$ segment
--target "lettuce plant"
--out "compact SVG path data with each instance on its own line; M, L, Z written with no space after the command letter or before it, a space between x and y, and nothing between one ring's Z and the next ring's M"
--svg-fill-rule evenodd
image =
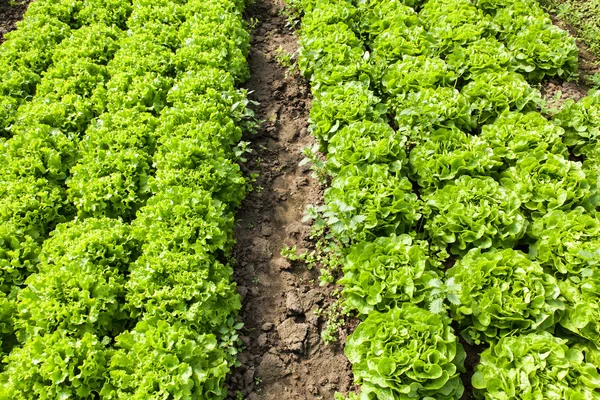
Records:
M132 331L121 334L116 340L116 350L108 365L107 381L99 395L106 399L121 399L126 398L140 400L151 398L200 398L210 400L222 399L227 395L223 380L230 369L229 358L224 348L220 347L214 335L200 334L189 325L177 321L170 323L155 317L141 320Z
M381 163L398 163L402 165L406 163L406 154L405 149L407 138L400 132L396 132L385 122L358 121L342 128L334 134L328 146L327 169L333 173L338 173L345 165L355 165Z
M576 155L585 154L593 148L600 138L600 91L591 90L588 95L577 102L570 100L566 100L561 109L561 111L554 116L553 121L565 129L564 143L572 149Z
M96 399L103 387L112 351L107 347L107 343L103 341L95 335L88 332L79 337L72 337L69 331L59 330L51 333L35 336L25 343L23 347L15 348L6 359L7 363L6 367L0 375L0 397L8 399L24 398L55 399L65 398Z
M402 60L390 65L385 72L381 81L384 92L391 96L395 96L406 92L420 90L423 88L443 86L451 86L456 79L454 72L449 67L442 59L435 57L422 56L404 56Z
M421 216L421 204L417 196L412 190L412 184L402 172L387 164L369 164L359 166L351 165L344 167L333 180L330 187L325 193L324 197L325 205L322 209L324 219L335 235L345 242L368 239L372 239L378 235L403 234L415 227Z
M568 347L567 341L543 332L503 338L482 353L480 363L476 368L472 381L476 397L480 399L492 400L541 398L554 400L573 399L598 399L597 389L600 385L600 377L596 366L585 362L583 354L580 349Z
M463 329L462 335L470 342L478 344L494 342L504 337L551 329L560 317L559 312L565 307L559 299L560 291L556 279L545 272L539 263L531 261L524 253L510 249L499 250L493 249L483 254L480 249L473 249L463 257L450 269L446 273L447 278L454 279L455 283L461 285L460 303L451 305L453 319L457 321Z
M401 128L408 131L409 141L413 143L419 143L428 136L431 130L456 127L467 132L471 131L475 126L471 116L470 106L466 97L457 90L450 87L439 87L435 88L425 88L419 91L406 93L389 99L387 103L394 116L395 123Z
M529 85L521 75L515 72L487 72L474 76L472 81L467 84L461 92L471 104L473 118L480 124L491 122L501 114L506 111L518 111L522 112L535 111L537 106L542 102L540 92Z
M303 29L314 31L311 36L301 40L302 48L298 60L298 65L303 75L312 81L315 86L322 85L335 85L354 80L359 76L365 63L364 50L354 31L343 21L327 24L323 22L308 20ZM316 25L310 25L313 21Z
M498 72L506 70L510 64L511 58L511 54L507 49L504 44L493 38L482 38L462 46L456 45L446 59L446 61L450 67L458 76L468 80L479 74L490 72Z
M472 42L489 35L493 32L489 16L485 15L468 0L440 0L442 1L427 2L420 13L420 16L428 29L428 33L433 36L438 53L445 53L452 50L455 44L463 45Z
M169 251L147 246L143 254L131 267L131 274L125 286L127 293L126 306L131 316L150 315L159 317L167 322L184 321L194 325L197 330L206 333L217 333L229 316L237 312L241 306L240 299L231 280L232 274L231 267L223 265L208 254Z
M20 335L24 338L52 332L59 329L79 334L89 332L102 336L117 332L121 329L127 316L124 310L125 288L125 275L128 271L129 263L135 260L139 253L139 243L134 239L128 226L110 219L88 219L58 226L52 238L45 241L40 257L39 272L29 276L26 282L27 287L19 292L17 306L19 317L16 324L22 331Z
M336 133L339 129L353 122L368 120L374 122L384 122L383 117L386 113L386 108L369 88L368 84L356 81L352 81L344 84L331 87L319 92L315 97L313 103L310 113L311 128L315 136L326 143L330 140L332 135Z
M551 154L539 155L532 155L524 154L513 166L500 174L500 181L502 185L518 194L524 211L531 213L534 219L540 217L553 210L559 209L566 210L581 206L592 212L600 203L600 197L597 192L597 183L587 177L582 168L581 163L569 160L560 155Z
M550 122L540 114L536 112L523 113L519 112L504 112L493 123L482 126L480 138L485 141L492 150L495 156L500 158L507 166L511 166L523 157L534 155L540 157L548 153L564 156L568 156L567 148L563 143L564 129Z
M425 229L432 241L440 246L449 245L452 252L456 254L463 254L471 248L512 247L525 233L527 222L520 210L521 204L517 193L504 188L491 177L472 177L464 175L442 188L424 197L426 218Z
M596 215L589 214L583 208L579 207L571 211L555 210L534 221L528 228L528 236L534 241L530 247L529 252L532 259L536 260L543 266L555 272L578 275L582 269L590 268L590 262L594 258L590 256L600 247L600 221Z
M460 399L464 389L459 374L463 369L465 354L464 350L446 319L410 303L405 303L385 313L373 312L361 323L347 340L345 352L353 367L356 382L361 384L361 399L421 399L425 398L446 399Z
M362 34L371 38L375 38L388 29L394 26L403 25L407 28L421 24L419 17L413 8L415 1L398 1L382 2L374 0L362 0L357 2L358 10L357 21L358 29Z
M566 278L559 280L559 285L566 307L565 312L560 321L560 325L571 334L588 341L596 350L600 349L600 272L598 271L600 250L596 247L595 252L585 254L589 259L590 264L589 268L582 269L578 275L571 274Z
M413 240L408 234L399 236L379 237L374 242L361 242L351 247L343 265L344 277L337 282L344 287L343 291L346 307L351 310L356 310L359 314L368 315L374 311L384 312L398 306L404 302L410 302L416 304L422 304L427 298L427 290L429 281L442 277L435 260L429 257L429 247L427 242Z
M546 20L542 19L524 27L514 35L509 35L507 39L507 46L512 54L512 64L515 70L525 75L528 81L539 82L546 76L554 76L567 78L578 72L578 57L579 51L574 39L565 31L551 24L547 25Z
M477 136L468 135L456 128L446 129L442 128L434 131L423 141L412 149L410 153L410 171L422 189L430 190L440 187L445 183L453 180L462 175L476 176L481 175L488 175L502 164L493 152L486 141Z

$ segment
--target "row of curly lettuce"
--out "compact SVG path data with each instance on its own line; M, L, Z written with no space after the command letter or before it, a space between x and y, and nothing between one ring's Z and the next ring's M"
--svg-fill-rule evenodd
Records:
M249 35L242 17L244 2L227 0L135 1L127 3L130 11L122 31L115 27L80 29L59 44L32 100L19 108L17 127L5 142L0 177L14 186L2 193L2 218L2 291L0 332L3 352L0 398L92 398L121 399L186 398L221 399L225 397L224 378L236 361L238 344L236 315L241 305L228 263L231 250L234 214L248 187L235 161L244 148L239 143L244 129L251 129L254 123L245 92L235 86L248 77ZM64 71L63 81L51 83L60 92L55 100L43 98L40 89L58 68ZM104 2L95 12L111 14L119 2ZM58 62L61 49L71 57L62 64ZM107 41L106 30L116 31L114 42ZM29 197L26 191L32 182L39 184ZM35 105L57 109L52 115ZM93 53L81 55L76 50Z
M361 391L359 399L460 398L465 390L459 373L464 371L465 353L452 327L456 327L467 342L486 346L471 382L476 398L495 399L520 398L583 399L599 398L600 376L596 367L599 360L600 273L597 269L600 236L597 146L600 94L594 93L577 103L569 102L549 122L539 91L531 86L547 76L568 77L577 71L577 49L571 37L553 26L548 16L532 1L355 1L310 0L297 2L303 13L299 66L311 83L314 96L310 126L327 157L325 169L332 180L321 207L316 208L320 224L327 226L333 240L345 245L341 283L345 309L363 320L345 346Z

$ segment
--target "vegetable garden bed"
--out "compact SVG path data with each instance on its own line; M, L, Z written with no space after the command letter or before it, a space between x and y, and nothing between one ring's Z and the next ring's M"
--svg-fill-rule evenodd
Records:
M589 90L595 79L576 79L594 70L581 67L578 44L533 0L292 0L288 6L278 0L263 0L251 5L243 0L39 0L32 2L17 29L4 35L0 58L0 399L361 399L600 399L600 91Z

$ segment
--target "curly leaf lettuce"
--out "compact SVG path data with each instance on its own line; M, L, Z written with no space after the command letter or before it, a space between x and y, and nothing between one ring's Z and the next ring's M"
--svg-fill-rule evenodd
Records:
M557 400L572 399L591 400L600 398L600 394L596 390L600 385L600 376L596 366L585 362L581 350L567 347L566 340L557 338L548 333L544 332L504 338L482 353L480 363L476 368L472 381L476 397L481 399L492 400L521 399L542 399Z
M534 240L529 249L530 257L551 270L563 274L573 274L578 275L582 269L590 267L594 259L587 254L594 254L600 246L600 221L596 215L590 214L583 208L579 207L571 211L555 210L534 221L530 226L527 233L530 238Z
M344 276L337 282L344 287L343 291L346 307L351 310L356 310L359 314L368 315L374 310L383 312L398 306L403 302L410 302L421 305L427 297L427 285L430 280L440 278L441 274L437 266L428 255L428 242L414 241L408 234L399 236L381 237L372 242L361 242L351 247L343 265Z
M456 254L463 254L471 248L512 247L518 240L524 236L527 225L527 221L520 211L521 203L517 193L504 188L491 177L478 177L462 176L444 187L424 197L427 220L425 224L425 229L433 242L441 246L449 245L452 252Z
M385 313L373 312L362 322L348 339L346 344L345 353L352 364L356 383L361 384L361 399L422 399L433 398L443 400L460 398L464 389L459 374L463 369L465 354L464 350L446 319L410 303L405 303Z
M453 319L461 325L465 339L475 344L492 343L504 337L551 329L557 320L560 312L565 306L559 299L560 291L556 279L545 272L537 262L533 262L523 253L510 249L499 250L495 249L485 253L478 249L473 249L446 272L446 277L461 285L460 303L451 305Z

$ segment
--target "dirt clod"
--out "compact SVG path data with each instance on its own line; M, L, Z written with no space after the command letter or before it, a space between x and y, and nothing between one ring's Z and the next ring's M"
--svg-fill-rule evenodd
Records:
M286 348L291 351L301 353L304 349L304 342L308 333L308 324L296 323L293 318L289 318L280 324L277 328L277 332L281 341Z

